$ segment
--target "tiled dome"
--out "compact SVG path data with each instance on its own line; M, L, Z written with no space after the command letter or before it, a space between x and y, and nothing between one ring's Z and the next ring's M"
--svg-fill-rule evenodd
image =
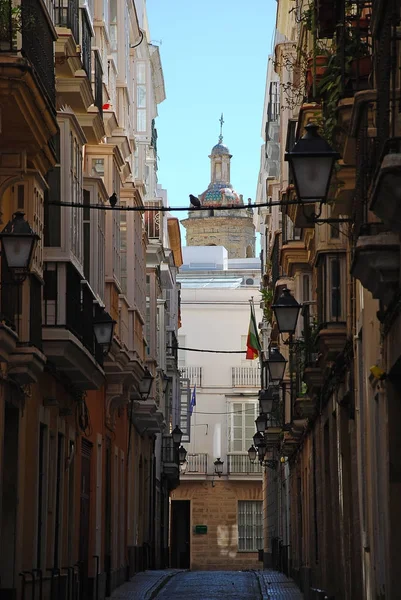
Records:
M212 148L211 155L221 155L225 154L229 156L230 152L227 146L221 143L218 143Z
M205 192L199 196L202 206L210 207L212 208L222 206L223 204L241 205L241 199L238 193L232 188L231 184L223 182L210 183Z

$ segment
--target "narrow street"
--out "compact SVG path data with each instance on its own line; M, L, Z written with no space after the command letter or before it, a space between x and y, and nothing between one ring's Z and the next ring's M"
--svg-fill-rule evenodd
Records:
M255 572L228 571L217 571L209 572L199 571L197 572L182 572L173 577L155 598L159 600L218 600L222 599L261 600L260 588Z
M141 572L135 575L132 579L115 590L111 596L111 600L237 600L279 600L283 598L290 600L303 600L303 595L294 582L283 574L275 570L253 571L190 571L170 570L166 569Z

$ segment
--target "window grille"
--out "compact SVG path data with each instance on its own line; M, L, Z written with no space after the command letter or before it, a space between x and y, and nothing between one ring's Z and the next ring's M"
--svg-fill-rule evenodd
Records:
M263 549L262 501L238 501L238 547L239 551L251 551L255 552L259 549Z

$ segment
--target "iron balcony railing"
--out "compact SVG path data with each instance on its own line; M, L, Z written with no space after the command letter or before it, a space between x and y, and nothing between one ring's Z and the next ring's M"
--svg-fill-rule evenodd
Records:
M262 474L262 467L258 460L252 463L249 458L247 453L241 454L227 454L227 470L228 474Z
M100 116L103 117L103 73L100 55L97 51L95 54L94 85L94 90L95 106L98 108Z
M280 236L276 235L274 242L271 258L272 270L272 284L274 288L277 281L280 277Z
M145 225L147 234L149 239L156 239L162 241L163 229L163 213L160 211L145 211ZM162 200L160 199L146 201L146 206L157 208L162 206Z
M208 455L205 453L188 453L186 459L187 463L186 472L187 474L192 473L207 474L207 459Z
M70 29L77 45L79 42L79 0L55 0L54 9L55 26L64 27Z
M182 377L186 378L190 380L190 386L193 387L196 385L196 387L202 387L202 367L194 366L188 366L180 369Z
M83 67L89 79L91 79L91 36L92 38L91 30L87 14L85 9L81 9L81 41L82 53L81 58Z
M38 80L48 97L52 105L55 106L55 82L54 59L53 44L54 46L54 35L43 5L37 0L22 0L22 50L26 57L31 62Z
M67 264L66 275L66 298L64 315L60 318L60 298L58 293L60 272L59 263L55 263L55 270L46 268L44 272L45 285L43 294L44 320L43 325L47 327L63 327L72 332L95 358L99 364L103 365L103 354L101 348L95 339L93 325L93 296L89 287L70 263Z
M253 387L260 388L261 384L261 371L256 367L236 366L232 368L232 387Z

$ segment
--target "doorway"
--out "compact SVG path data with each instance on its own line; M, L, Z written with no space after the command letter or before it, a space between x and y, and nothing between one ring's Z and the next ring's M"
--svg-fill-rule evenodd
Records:
M10 404L5 402L4 425L3 468L3 475L0 487L0 493L2 493L0 530L0 596L5 599L14 597L18 576L15 570L15 561L17 526L18 486L18 450L19 428L19 410Z
M91 462L92 444L87 440L82 437L81 454L81 482L80 505L80 528L79 551L79 560L81 564L81 597L84 598L88 597L88 567L89 545L90 517L90 490L91 468Z
M190 500L173 500L171 506L171 564L172 568L186 569L190 568Z

